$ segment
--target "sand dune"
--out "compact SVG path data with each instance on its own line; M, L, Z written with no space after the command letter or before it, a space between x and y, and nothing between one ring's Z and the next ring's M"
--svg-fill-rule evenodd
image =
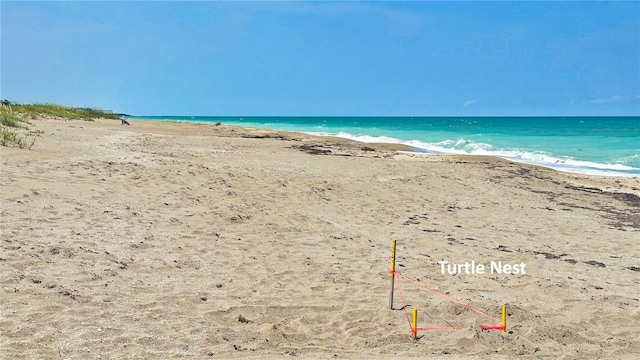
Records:
M43 131L32 150L1 148L1 164L0 353L4 359L95 358L390 358L421 357L464 358L640 358L640 246L640 179L618 179L573 175L487 157L419 156L396 152L409 149L395 145L353 143L346 140L234 127L135 121L128 128L109 120L87 121L34 121L34 128ZM499 318L501 305L508 304L508 332L479 330L488 320L405 281L400 283L406 303L420 310L420 326L464 325L462 330L426 331L414 342L399 294L395 298L396 310L388 309L390 242L397 239L397 272ZM442 274L438 261L526 264L526 274Z

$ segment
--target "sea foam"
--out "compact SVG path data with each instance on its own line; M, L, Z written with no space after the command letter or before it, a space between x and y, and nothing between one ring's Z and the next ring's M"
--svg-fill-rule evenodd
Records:
M499 149L488 143L480 143L462 139L449 139L433 143L429 143L416 140L402 140L386 136L355 135L344 132L333 134L321 132L311 132L310 135L327 136L335 136L365 143L392 143L408 145L416 149L416 153L451 155L482 155L499 157L513 161L552 168L559 171L592 175L605 176L640 177L640 168L619 164L598 163L589 161L577 160L567 156L563 157L554 156L543 151L534 151L523 149Z

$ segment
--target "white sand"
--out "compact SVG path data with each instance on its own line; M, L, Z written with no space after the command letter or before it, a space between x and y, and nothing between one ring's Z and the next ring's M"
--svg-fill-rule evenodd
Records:
M415 156L395 153L400 147L356 144L343 140L220 126L134 121L130 127L108 120L88 121L35 121L32 129L43 131L32 150L1 148L0 353L2 358L48 359L216 358L395 358L440 356L444 358L640 358L640 197L640 180L578 176L486 157ZM414 342L403 310L388 310L390 242L398 239L398 272L498 318L502 304L508 304L508 332L479 330L489 320L406 282L401 283L406 302L419 310L419 327L465 325L463 330L429 331ZM526 275L441 274L440 261L526 264ZM403 304L396 292L397 308Z

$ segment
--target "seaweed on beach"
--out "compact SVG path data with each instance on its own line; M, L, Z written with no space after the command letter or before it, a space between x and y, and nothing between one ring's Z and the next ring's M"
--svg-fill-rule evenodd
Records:
M618 200L624 202L629 205L637 209L640 209L640 196L634 194L626 193L621 193L615 192L617 193L612 193L612 196Z
M545 257L545 259L558 259L562 257L562 255L556 255L551 253L545 252L533 251L531 252L535 255L544 255Z
M299 149L304 151L307 153L314 155L328 155L332 153L332 150L324 148L322 145L314 144L303 144L298 147Z
M594 260L590 260L583 263L599 267L606 267L606 264Z
M569 185L564 186L569 189L603 195L611 197L629 206L631 208L623 210L610 206L601 206L597 208L592 208L566 203L559 203L560 205L564 205L575 208L581 208L596 211L604 211L606 214L602 216L614 222L611 225L623 231L625 227L630 227L640 229L640 196L631 193L615 192L607 192L598 188Z

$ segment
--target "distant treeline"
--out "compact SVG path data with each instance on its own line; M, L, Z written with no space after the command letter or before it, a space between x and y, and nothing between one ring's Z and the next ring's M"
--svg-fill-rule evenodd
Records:
M106 110L95 108L80 108L70 107L54 104L23 104L2 100L2 105L10 108L12 112L31 118L42 116L47 116L68 119L78 119L89 120L99 118L118 119L118 114L110 110Z

